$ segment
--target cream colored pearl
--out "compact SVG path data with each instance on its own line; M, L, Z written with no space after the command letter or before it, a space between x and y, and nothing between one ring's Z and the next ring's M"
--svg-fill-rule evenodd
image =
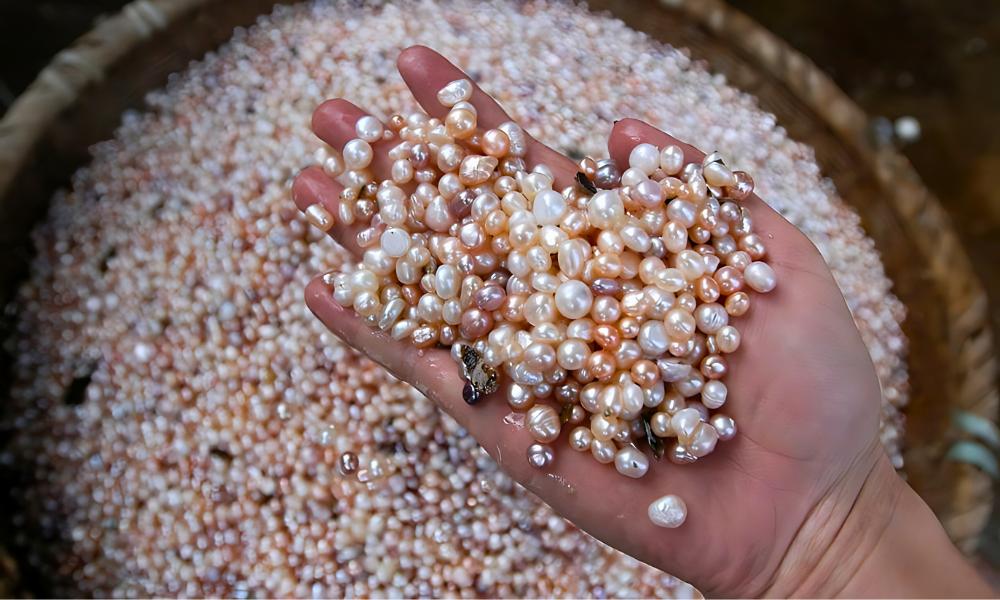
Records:
M697 427L695 432L687 446L688 450L695 456L699 458L706 456L713 451L719 438L718 433L714 427L708 423L703 422Z
M656 500L650 504L647 513L648 517L655 525L666 528L676 528L681 526L685 522L687 514L687 509L685 504L682 499L675 495L666 495Z
M590 429L580 425L572 430L569 437L569 445L575 450L580 452L589 450L594 437Z
M471 98L473 91L473 87L472 82L467 79L461 79L450 82L438 91L437 96L438 102L444 106L451 107L460 102L467 101Z
M358 170L367 168L371 163L374 155L371 147L369 143L362 139L352 139L346 143L343 149L343 156L346 168L352 170Z
M651 320L644 323L641 327L637 341L646 356L656 357L666 353L670 342L667 329L662 321Z
M659 437L667 437L673 434L673 430L671 426L671 415L666 412L655 412L649 420L650 428L654 434Z
M554 225L559 224L567 210L567 204L565 199L562 194L552 190L541 190L534 196L532 211L539 225Z
M610 441L617 431L618 419L612 416L605 416L602 414L596 414L591 417L590 429L595 439L599 441Z
M728 324L729 316L725 309L722 305L713 302L699 305L695 312L695 317L697 328L704 333L709 334L713 334L717 332Z
M509 144L509 154L516 157L523 157L527 152L529 140L528 136L518 124L512 121L506 121L496 128L502 131L508 136Z
M382 248L389 256L398 258L404 255L409 249L411 241L410 235L406 230L399 228L388 228L382 234L380 240L380 244Z
M438 296L444 299L452 298L458 295L461 283L461 274L455 266L446 264L438 266L435 276L434 289Z
M659 155L659 167L663 170L666 175L671 176L678 174L682 170L684 163L684 156L683 151L679 146L673 145L668 145L661 149Z
M556 317L556 305L551 294L537 292L528 297L524 305L523 312L525 319L532 325L540 325L540 324L554 321Z
M632 478L641 478L648 472L649 464L649 459L639 449L632 445L627 445L616 452L614 460L616 470L623 475Z
M593 457L601 464L606 464L614 461L617 449L613 441L607 440L595 439L591 443L590 449Z
M563 283L559 286L555 294L555 304L559 312L568 319L576 319L584 317L590 312L593 302L593 295L589 287L584 283L578 280L571 280Z
M737 429L735 421L730 417L721 413L717 413L710 418L710 423L717 431L719 439L726 442L736 436Z
M664 321L666 334L671 340L678 341L684 341L691 338L695 331L696 327L696 321L694 317L691 313L681 308L675 308L668 311Z
M545 468L553 463L555 459L555 455L553 450L549 445L538 443L530 445L526 452L528 463L533 467L539 469Z
M625 218L624 206L617 190L602 190L593 196L587 206L587 213L592 226L602 229L615 229L621 225Z
M777 283L776 276L772 268L766 262L751 262L745 269L743 274L745 282L748 285L755 291L763 293L769 292L775 288Z
M704 384L701 394L702 403L708 408L714 410L720 408L726 401L728 392L727 387L723 382L716 380L710 380Z
M553 441L559 436L561 425L558 413L551 406L545 405L535 405L528 411L526 421L526 426L530 434L540 443L548 443Z
M711 162L703 167L703 175L707 184L714 187L732 186L736 184L736 178L732 171L721 162Z
M647 176L651 175L659 167L659 152L657 148L651 144L645 143L639 143L631 151L629 157L629 166L639 170Z
M730 353L734 352L739 348L741 341L741 335L738 329L730 325L726 325L718 330L715 335L715 340L720 352L725 353Z
M370 115L366 115L359 118L356 123L356 134L358 138L370 143L381 140L384 132L384 128L381 122L376 118Z
M557 353L557 359L559 366L567 370L573 371L578 370L584 366L587 358L590 353L590 349L587 344L578 339L567 339L559 345Z
M682 442L687 443L694 434L701 420L701 415L695 408L684 408L674 414L671 420L671 428Z
M527 410L533 406L535 401L535 397L530 388L513 382L509 388L507 395L507 400L510 407L515 410L519 411L523 411Z
M320 204L316 203L311 205L306 208L305 213L306 219L314 226L324 232L330 231L334 224L334 217L327 209Z

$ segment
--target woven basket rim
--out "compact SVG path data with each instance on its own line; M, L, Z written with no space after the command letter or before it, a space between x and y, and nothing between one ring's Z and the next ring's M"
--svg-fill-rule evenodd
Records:
M953 350L965 407L994 421L999 401L996 386L995 354L985 293L949 218L937 198L924 186L910 162L893 147L876 147L868 137L870 121L865 112L824 73L813 62L739 10L719 0L653 0L649 4L680 13L713 34L724 38L755 61L758 66L780 80L852 149L873 165L873 173L887 191L887 202L902 219L924 259L948 266L948 281L939 276L931 282L943 293L949 347ZM0 120L0 210L14 199L10 197L17 174L24 170L48 133L48 126L79 101L92 85L101 83L111 68L134 48L174 23L222 0L135 0L96 24L94 28L55 56ZM964 483L976 491L982 505L992 506L992 486L987 475L971 469L963 475ZM980 513L966 511L955 518L975 521L976 532L984 526L990 510Z

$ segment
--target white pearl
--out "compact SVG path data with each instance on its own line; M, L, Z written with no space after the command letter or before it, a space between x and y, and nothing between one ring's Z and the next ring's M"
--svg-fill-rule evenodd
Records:
M711 424L702 422L697 428L688 446L688 450L695 456L700 458L705 456L713 451L719 438L718 433Z
M593 330L595 326L594 321L588 318L583 318L572 321L567 327L566 332L567 338L574 338L586 341L593 341Z
M651 239L648 233L638 226L629 224L623 227L620 231L620 236L625 246L631 250L640 253L644 253L648 251L651 245Z
M401 257L408 251L411 243L411 239L409 234L406 230L399 228L389 228L384 231L380 239L380 243L383 250L391 257Z
M725 353L731 353L737 350L741 341L741 334L736 328L730 325L726 325L718 330L715 335L716 343L720 352Z
M699 305L695 312L695 316L696 324L699 330L707 334L713 334L719 331L723 327L728 325L729 316L724 307L720 304L712 302Z
M356 133L358 138L370 143L375 142L381 139L384 132L384 128L381 122L376 118L370 115L366 115L359 118L356 124Z
M735 435L737 431L736 423L732 418L727 415L719 413L712 416L710 420L711 425L716 429L720 440L725 441L732 439Z
M636 168L627 168L621 177L621 186L629 186L633 187L642 182L648 180L648 175L641 170Z
M582 272L584 265L590 254L590 245L585 240L577 239L571 239L560 243L557 258L560 270L566 276L572 278L578 277Z
M443 197L439 195L434 197L428 205L425 211L424 218L424 223L432 230L438 232L446 232L454 220Z
M530 388L517 383L512 383L508 390L507 399L509 406L515 410L522 411L529 409L534 403L535 397Z
M612 462L615 458L617 450L613 441L607 440L594 439L591 443L590 449L593 457L600 463L605 464Z
M578 339L567 339L559 345L557 353L557 359L559 366L567 370L573 371L578 370L584 366L587 358L590 354L590 350L587 344Z
M663 322L658 320L651 320L646 322L641 326L638 338L638 343L640 347L648 356L655 357L659 356L667 352L669 346L670 340Z
M551 190L543 190L537 193L533 201L532 211L539 225L556 225L561 221L567 210L567 206L565 198L558 192Z
M459 294L461 282L461 274L457 268L452 265L445 264L439 266L435 274L435 290L438 296L445 299L451 298Z
M659 166L666 174L672 176L677 174L682 170L684 162L684 155L682 150L679 146L673 145L668 145L661 150L659 156Z
M522 157L527 153L529 138L522 128L516 123L512 121L508 121L499 125L497 128L507 134L510 144L509 155L516 157Z
M472 96L473 90L472 82L467 79L461 79L450 82L438 91L437 96L438 101L444 106L451 107L460 102L469 100Z
M752 289L758 292L765 293L774 289L777 283L775 273L768 263L757 261L748 265L744 271L744 280Z
M373 157L373 151L369 143L362 139L352 139L346 143L343 149L343 156L346 167L351 170L358 170L366 168L371 164Z
M536 326L543 323L555 321L557 312L555 303L551 294L540 292L536 292L530 296L525 303L522 312L526 320L532 325Z
M732 171L721 162L711 162L703 167L703 175L707 184L714 187L733 186L736 184L736 178Z
M569 444L574 450L581 451L589 450L592 442L594 438L589 428L582 426L578 426L570 433L569 440Z
M556 307L563 316L570 319L576 319L581 318L589 313L593 302L593 296L589 287L581 281L577 280L571 280L563 283L559 286L555 294L555 301Z
M702 403L708 408L714 410L719 408L726 402L728 389L723 382L716 380L710 380L704 384L701 395Z
M655 525L666 528L676 528L681 526L686 519L687 509L685 504L682 499L675 495L666 495L656 500L650 504L647 513L648 517Z
M622 404L621 417L628 419L636 419L644 406L644 398L642 388L630 380L622 384Z
M629 156L629 166L639 170L649 177L659 166L659 151L654 145L647 143L640 143L633 148Z
M526 421L526 426L530 434L540 443L546 443L554 441L559 436L561 425L558 413L551 406L545 405L537 405L528 410Z
M532 467L539 469L545 468L554 462L555 456L552 448L545 444L536 443L529 446L526 453L528 462Z
M683 442L687 443L701 422L701 415L695 408L684 408L673 415L671 419L671 428Z
M649 466L649 459L639 449L632 445L628 445L620 449L615 455L614 461L616 470L623 475L633 478L641 478L647 473Z
M600 229L616 229L624 222L625 214L623 202L617 190L601 190L593 196L588 204L587 211L591 225Z

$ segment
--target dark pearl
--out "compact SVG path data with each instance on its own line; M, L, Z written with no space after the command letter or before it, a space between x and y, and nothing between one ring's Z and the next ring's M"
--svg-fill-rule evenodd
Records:
M472 385L470 382L466 382L463 388L462 395L464 400L467 404L472 405L478 403L481 398L479 394Z

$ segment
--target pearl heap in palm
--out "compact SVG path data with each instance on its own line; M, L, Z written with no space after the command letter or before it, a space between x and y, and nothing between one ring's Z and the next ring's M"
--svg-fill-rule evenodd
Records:
M391 116L388 129L370 115L356 121L357 138L345 143L342 153L324 146L316 155L322 167L344 185L336 217L318 204L306 210L309 221L327 231L337 218L362 229L355 235L364 257L355 269L327 275L335 301L352 308L370 325L421 348L449 345L467 380L462 396L472 405L498 389L498 381L507 376L506 400L515 411L527 411L527 428L537 442L528 449L529 463L542 469L555 459L550 445L567 428L569 445L635 479L648 473L649 459L639 446L645 443L659 459L667 439L672 462L691 463L736 434L735 421L721 411L728 398L726 356L740 348L740 331L729 322L750 310L750 292L770 292L777 283L761 237L754 233L749 210L739 204L753 193L750 175L727 167L717 152L688 163L680 146L635 145L623 173L612 160L582 159L575 183L558 190L549 166L527 164L528 136L512 121L486 131L478 127L470 80L453 81L438 92L438 101L450 109L443 121L419 112ZM376 182L371 172L372 143L391 140L391 178Z

